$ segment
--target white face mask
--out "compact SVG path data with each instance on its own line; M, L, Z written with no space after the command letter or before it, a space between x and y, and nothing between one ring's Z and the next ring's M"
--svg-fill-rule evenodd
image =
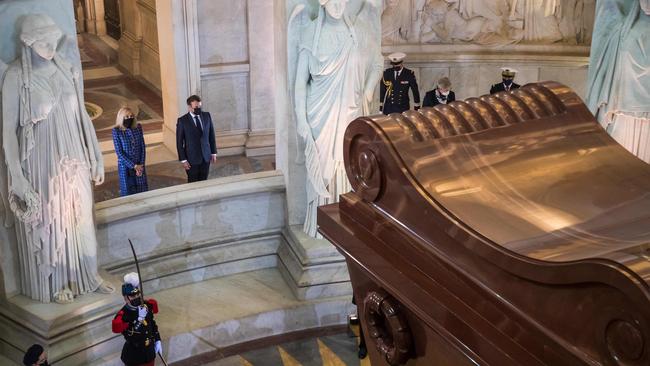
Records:
M439 94L443 96L448 96L450 91L449 90L443 91L440 89L438 89Z

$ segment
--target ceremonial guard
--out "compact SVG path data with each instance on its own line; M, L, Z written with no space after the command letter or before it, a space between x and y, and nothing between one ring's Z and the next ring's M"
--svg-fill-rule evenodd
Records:
M492 85L490 90L490 94L492 94L503 91L508 91L519 88L521 86L513 82L517 70L507 67L501 68L502 72L502 82L497 84Z
M125 365L130 366L154 366L156 354L162 354L162 348L160 335L153 316L158 312L158 306L156 301L152 299L144 300L140 291L139 277L137 273L130 273L124 276L124 283L122 286L122 293L126 303L113 319L112 326L113 333L121 333L124 337L126 341L122 349L121 358Z
M413 71L404 67L402 62L407 55L401 52L393 53L388 56L392 66L384 71L380 87L380 110L387 115L391 113L401 113L410 109L409 87L412 91L415 105L414 106L417 111L420 107L420 97L417 82Z

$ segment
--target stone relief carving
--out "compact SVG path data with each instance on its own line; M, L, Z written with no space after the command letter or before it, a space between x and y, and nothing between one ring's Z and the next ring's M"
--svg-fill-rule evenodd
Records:
M589 44L593 25L595 0L397 0L385 0L381 17L382 25L382 44L457 43L471 43L485 45L502 45L512 43L525 43L548 44L559 42L571 44Z
M357 14L348 15L345 11L348 0L319 0L318 15L311 21L303 3L294 8L289 23L289 74L296 76L289 79L293 89L293 100L298 133L304 144L304 153L307 172L307 195L308 207L303 231L313 237L317 237L316 210L318 206L338 201L339 195L350 191L350 184L347 178L343 161L343 136L348 123L361 115L370 114L374 91L381 76L383 61L380 50L379 6L378 1L363 1ZM292 35L301 35L293 40Z
M60 49L65 35L49 16L37 14L31 14L24 17L19 36L21 51L19 58L9 65L2 82L2 144L8 185L1 184L5 219L5 224L15 226L21 278L21 293L41 302L72 302L75 296L94 291L109 293L114 288L99 276L97 266L97 245L93 215L93 201L91 180L98 184L103 183L104 173L102 157L93 126L84 108L80 71L71 66L71 60L66 60Z

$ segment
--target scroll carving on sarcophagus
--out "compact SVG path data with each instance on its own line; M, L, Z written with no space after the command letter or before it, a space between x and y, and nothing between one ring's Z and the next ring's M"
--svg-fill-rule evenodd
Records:
M341 196L340 203L319 208L318 223L321 231L346 257L358 308L372 365L555 365L650 365L650 166L633 156L606 134L573 90L552 81L523 86L518 90L397 114L357 118L347 128L344 147L346 170L354 191Z

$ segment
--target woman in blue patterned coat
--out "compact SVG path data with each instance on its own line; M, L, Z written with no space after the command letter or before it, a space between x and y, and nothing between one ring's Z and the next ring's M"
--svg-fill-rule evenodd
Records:
M120 195L124 196L147 191L148 187L145 168L145 161L146 151L142 126L135 121L134 115L131 109L127 107L123 107L117 112L116 125L112 130L113 141L118 160L118 167L120 191Z

